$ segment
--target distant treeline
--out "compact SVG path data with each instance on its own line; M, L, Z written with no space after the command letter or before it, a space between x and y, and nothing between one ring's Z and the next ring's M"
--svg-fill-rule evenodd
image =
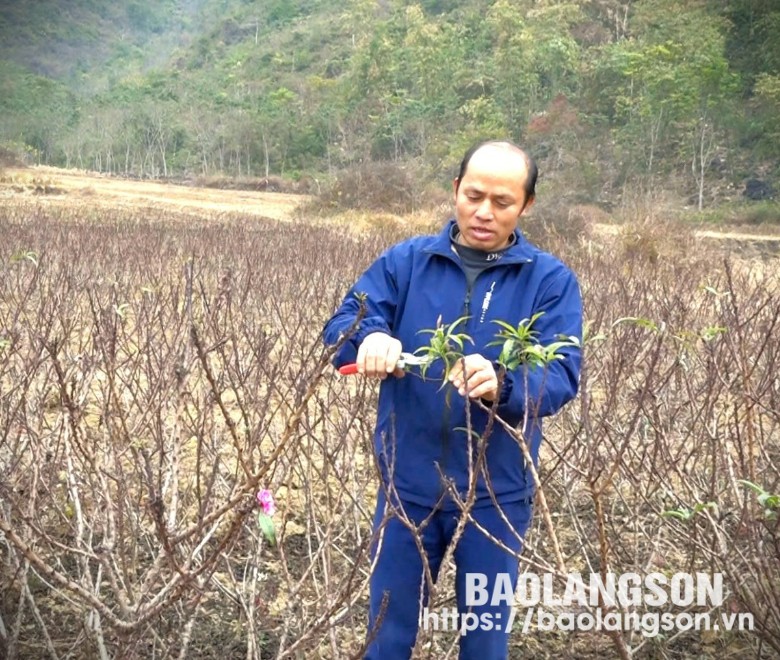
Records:
M137 0L127 18L136 35L136 46L118 45L126 55L92 63L81 74L55 79L36 73L23 61L4 63L0 77L0 140L20 146L41 162L125 174L145 175L323 176L377 161L398 163L434 178L453 166L468 144L483 136L506 135L528 146L572 199L597 203L630 182L673 183L701 205L755 177L773 179L780 167L780 4L775 0L691 0L599 0L560 2L550 0L440 1L308 0L247 3L237 0L155 4ZM150 44L168 44L167 62L143 71L143 38ZM189 10L187 29L171 18ZM167 30L180 36L173 48ZM136 71L127 63L137 57Z

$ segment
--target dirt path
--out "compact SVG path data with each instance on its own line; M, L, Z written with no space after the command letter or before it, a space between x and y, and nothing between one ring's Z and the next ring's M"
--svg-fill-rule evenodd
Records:
M780 242L780 235L760 234L749 234L741 232L723 232L711 230L696 230L695 235L700 238L710 238L724 240L768 242Z
M753 234L737 231L695 230L694 235L698 238L724 240L730 240L738 242L757 242L780 243L780 234ZM622 226L615 224L597 223L593 225L594 232L602 236L617 236L620 232Z

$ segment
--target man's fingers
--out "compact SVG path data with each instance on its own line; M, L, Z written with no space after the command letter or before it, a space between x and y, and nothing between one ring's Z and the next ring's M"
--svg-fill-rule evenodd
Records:
M478 397L490 389L495 387L497 383L491 374L483 372L477 372L466 382L468 383L460 388L462 394L465 394L467 390L470 397Z
M374 335L369 335L364 342L362 346L366 346L365 371L366 375L373 376L377 375L378 371L378 364L382 359L383 345L382 338Z
M386 363L386 353L382 351L376 352L371 355L370 369L367 369L367 373L373 376L377 376L381 379L383 379L387 376Z
M398 370L396 366L400 358L401 352L401 347L399 342L393 342L388 345L388 347L385 364L385 369L387 373L393 373Z
M455 364L451 369L449 375L449 379L456 387L460 387L464 381L464 369L463 360L458 360Z
M391 340L382 345L375 364L375 372L382 380L388 375L396 371L396 366L400 357L401 351L400 342Z
M465 362L465 372L464 367L463 360L459 360L453 368L451 369L449 379L457 389L464 387L465 382L470 380L475 374L479 372L479 366L469 362Z
M497 387L497 379L490 377L488 377L471 387L471 380L469 383L469 388L468 393L470 398L481 398L486 397L492 399L491 395L495 394Z
M398 340L382 332L378 332L370 335L362 342L359 348L357 357L358 371L366 376L384 379L396 370L396 366L401 353L401 345Z
M450 380L461 396L468 394L469 398L493 398L497 391L497 378L492 364L481 355L475 355L467 356L456 363L450 373Z
M356 364L358 368L358 373L364 373L366 369L366 355L367 351L365 342L362 342L358 349L356 360Z

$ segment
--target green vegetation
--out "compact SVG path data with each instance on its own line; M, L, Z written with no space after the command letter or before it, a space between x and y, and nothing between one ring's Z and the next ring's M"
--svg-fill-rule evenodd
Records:
M730 202L722 204L717 207L697 212L693 212L687 215L687 219L708 224L752 225L773 224L780 224L780 203L773 201L760 201L756 202Z
M780 168L780 10L772 0L696 1L682 4L668 0L433 1L313 0L248 2L244 0L139 0L121 5L81 0L62 10L51 1L0 9L2 141L27 143L41 162L143 176L305 176L333 180L340 171L361 169L371 162L413 167L415 182L439 182L471 141L486 136L507 135L533 149L558 198L573 203L614 204L628 187L652 190L662 185L699 210L738 196L749 177L772 181Z

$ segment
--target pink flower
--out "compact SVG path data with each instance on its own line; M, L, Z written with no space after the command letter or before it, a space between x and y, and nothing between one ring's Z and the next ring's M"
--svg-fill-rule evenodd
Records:
M263 489L257 492L256 498L258 503L262 508L264 513L269 516L273 516L276 510L276 507L271 490Z

